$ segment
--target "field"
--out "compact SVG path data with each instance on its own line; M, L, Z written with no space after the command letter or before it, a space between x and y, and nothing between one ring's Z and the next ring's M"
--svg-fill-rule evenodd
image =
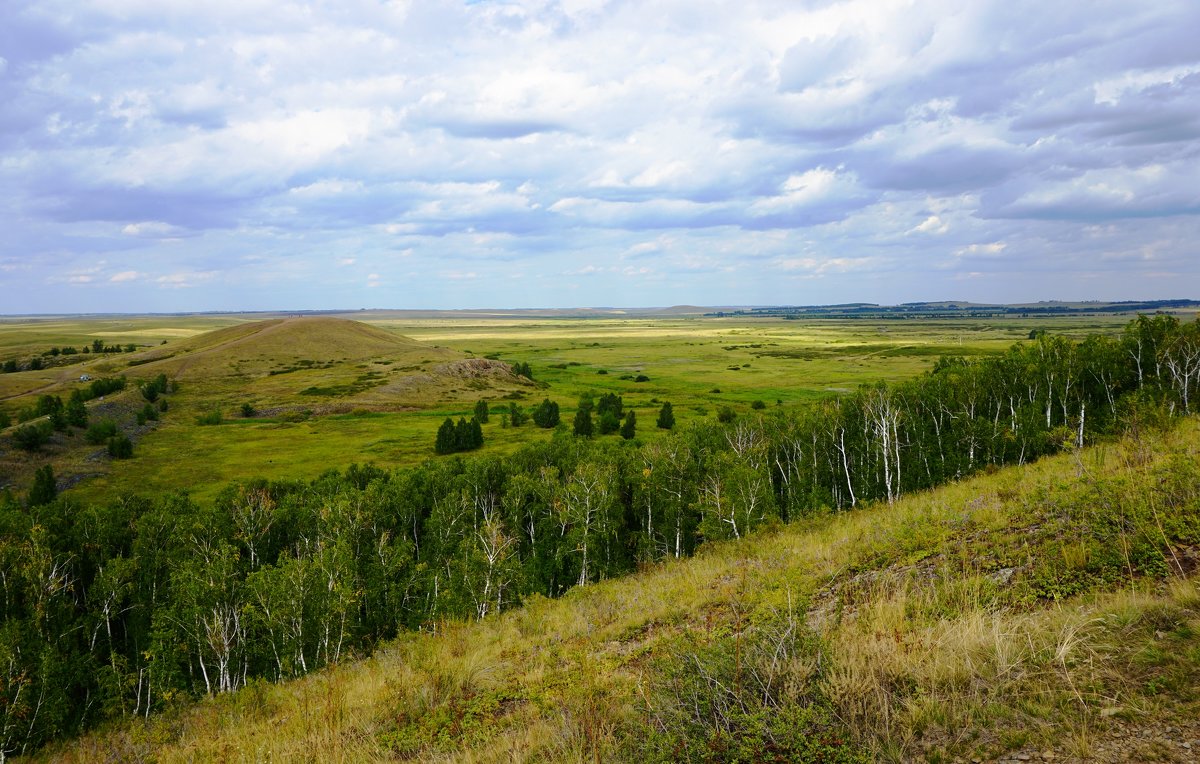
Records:
M936 319L846 318L785 319L662 315L646 317L452 316L374 312L341 316L367 323L371 331L329 317L301 319L263 314L53 318L0 321L0 360L28 358L57 346L135 345L132 353L57 356L42 370L0 374L0 409L14 418L40 394L68 395L81 375L126 375L133 381L164 373L180 382L169 411L158 424L135 429L136 458L116 463L74 441L30 460L22 454L0 454L0 484L26 490L34 466L52 460L61 481L84 500L100 500L117 494L185 489L203 501L229 482L257 477L302 479L355 462L394 466L430 459L437 426L447 417L469 416L477 399L489 399L493 412L513 401L527 409L546 396L558 402L568 423L582 394L618 393L637 414L641 439L656 437L654 422L662 402L671 401L678 421L714 416L722 406L745 412L752 405L795 406L879 380L900 380L920 374L943 355L975 356L1000 352L1035 329L1076 337L1095 332L1117 333L1130 317L1107 315ZM462 372L473 358L530 363L537 385ZM485 451L503 452L548 433L533 427L505 428L497 415L485 426ZM131 391L128 405L113 415L130 419L141 400ZM218 411L221 423L201 426L197 418ZM250 403L257 415L243 419L241 405Z

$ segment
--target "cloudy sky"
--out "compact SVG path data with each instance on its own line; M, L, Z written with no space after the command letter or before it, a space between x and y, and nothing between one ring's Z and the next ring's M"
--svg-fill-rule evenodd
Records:
M313 4L263 0L7 0L0 10L0 313L262 309L811 304L857 301L1200 298L1200 2L1056 2L1019 0L644 2L617 0L340 0Z

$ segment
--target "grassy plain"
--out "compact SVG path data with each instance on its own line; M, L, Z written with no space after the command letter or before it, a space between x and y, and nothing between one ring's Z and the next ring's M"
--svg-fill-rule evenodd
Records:
M1200 605L1196 464L1200 456L1200 424L1189 418L1173 432L1142 435L982 476L885 505L784 527L733 543L710 543L693 559L662 563L630 577L577 588L556 601L533 597L524 607L481 622L441 624L435 633L407 633L366 660L349 662L284 685L257 683L235 695L192 704L148 721L130 720L44 752L41 759L66 762L255 760L260 761L647 761L636 748L676 701L662 671L672 665L699 665L698 682L715 663L689 663L701 655L753 661L747 645L779 644L775 669L796 703L823 696L850 737L874 762L1039 760L1064 762L1193 761L1200 734ZM1095 564L1116 549L1110 515L1121 517L1119 538L1133 545L1166 540L1162 528L1186 529L1187 542L1161 545L1163 567L1156 576L1133 575L1129 544L1110 563ZM791 648L780 627L807 635L800 649Z
M490 399L493 410L513 399L527 409L546 396L558 402L568 423L582 394L616 392L638 416L640 438L657 437L654 422L662 402L672 402L678 422L713 416L722 405L744 411L757 400L770 407L799 405L878 380L900 380L919 374L944 355L973 356L1001 351L1038 328L1071 336L1119 331L1129 316L1090 316L970 319L853 319L705 318L694 316L571 318L494 316L436 317L373 313L344 315L369 322L369 331L310 317L286 322L269 315L224 315L54 318L0 321L0 360L24 359L58 345L82 346L94 340L139 346L138 353L71 357L70 365L0 375L0 408L13 416L41 393L68 395L82 373L129 376L133 380L165 373L181 382L161 423L138 431L135 459L111 463L93 450L65 447L25 462L65 461L58 474L88 476L75 489L82 499L99 500L120 492L154 492L184 488L204 500L229 482L257 477L302 479L358 461L394 467L431 458L435 432L444 417L468 416L476 399ZM538 387L467 371L459 363L471 358L530 362ZM486 451L503 452L548 433L530 426L505 430L496 415L485 428ZM24 490L32 470L23 468L21 454L0 458L0 482ZM214 410L222 414L222 424L199 426L196 418ZM240 419L243 402L256 408L256 418ZM130 390L126 420L140 402Z

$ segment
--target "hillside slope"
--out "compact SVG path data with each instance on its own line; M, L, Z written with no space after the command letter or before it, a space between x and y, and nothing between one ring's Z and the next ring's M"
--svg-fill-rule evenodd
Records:
M440 624L436 633L407 634L370 657L282 685L261 684L146 721L132 721L44 753L42 759L64 761L336 760L505 761L1196 761L1200 741L1200 424L1189 419L1171 433L1149 433L948 486L931 492L729 543L711 543L696 558L659 565L631 577L578 588L557 601L535 598L519 609L481 622Z

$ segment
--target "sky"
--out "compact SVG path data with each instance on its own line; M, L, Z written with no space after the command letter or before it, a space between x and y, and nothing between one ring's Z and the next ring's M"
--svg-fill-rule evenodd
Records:
M1200 6L1195 0L1053 2L1018 0L849 1L363 0L305 3L270 0L7 0L0 4L0 314L335 309L829 304L843 302L1102 300L1200 298Z

